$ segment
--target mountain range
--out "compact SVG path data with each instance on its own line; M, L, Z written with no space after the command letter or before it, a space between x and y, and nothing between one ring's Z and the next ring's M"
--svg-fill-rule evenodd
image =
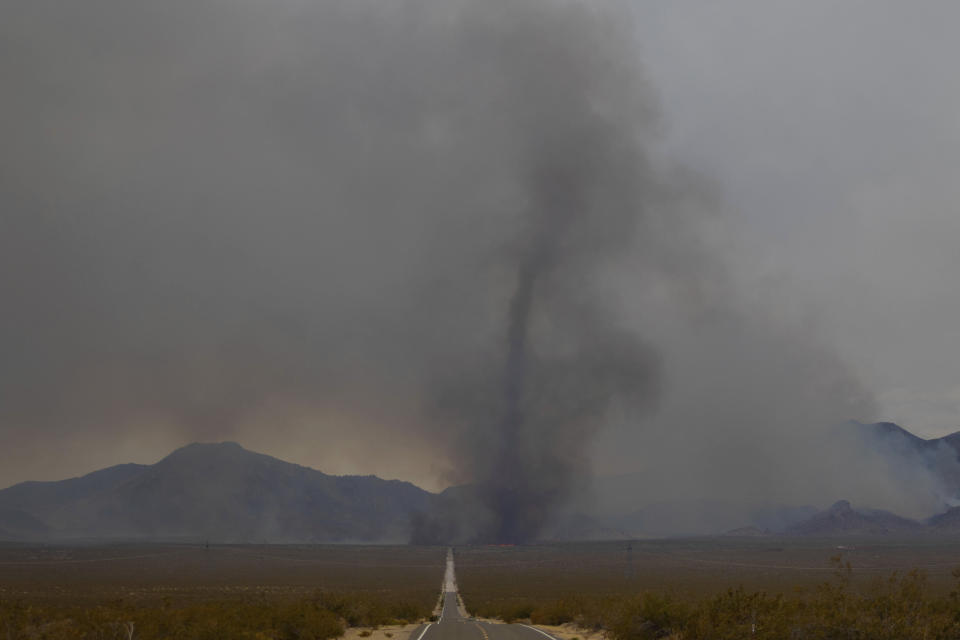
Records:
M902 517L887 511L875 509L854 509L848 500L840 500L828 508L817 512L787 527L781 531L773 531L752 526L741 527L727 532L727 536L754 536L778 534L793 536L835 537L842 536L900 536L904 537L922 535L955 535L960 533L960 507L952 507L945 512L920 521Z
M57 541L100 540L137 540L298 543L325 542L429 543L470 540L464 524L483 516L472 502L477 494L468 486L454 487L435 495L410 483L371 476L335 476L244 449L235 442L185 445L153 465L121 464L68 480L45 482L27 481L0 491L0 540ZM773 505L745 511L725 502L663 503L641 506L631 503L630 476L597 478L594 483L605 510L591 513L569 509L542 533L545 539L561 540L707 534L731 530L730 535L761 535L771 532L796 536L960 534L960 506L920 522L879 510L855 509L845 499L822 511L810 506ZM934 440L921 439L893 423L851 424L872 448L925 467L939 478L948 495L960 495L960 432Z
M227 442L215 444L193 444L180 448L154 465L121 464L74 479L55 482L24 482L0 491L0 539L38 539L211 540L225 542L407 542L412 514L429 509L433 495L410 483L367 476L335 476L244 449L238 443Z

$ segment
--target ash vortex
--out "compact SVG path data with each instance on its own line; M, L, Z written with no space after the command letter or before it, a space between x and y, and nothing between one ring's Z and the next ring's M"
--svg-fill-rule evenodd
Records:
M459 458L469 468L476 508L470 512L468 530L443 528L444 536L519 544L535 539L554 510L567 497L584 462L591 440L613 407L632 412L646 408L657 387L658 358L636 335L617 325L616 310L599 290L600 278L620 254L635 251L641 243L650 196L659 191L640 145L654 112L639 70L639 54L609 3L601 10L576 3L524 2L485 4L480 14L466 12L475 47L468 57L498 79L492 118L513 134L506 157L513 173L507 178L512 197L512 234L485 292L503 310L501 330L491 333L492 344L458 376L439 384L438 406L445 417L440 422L456 425ZM432 537L420 531L413 539Z

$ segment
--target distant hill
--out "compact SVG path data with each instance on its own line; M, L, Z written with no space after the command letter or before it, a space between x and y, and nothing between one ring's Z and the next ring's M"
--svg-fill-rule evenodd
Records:
M845 487L837 486L836 504L822 511L807 505L770 504L758 505L737 501L735 496L717 499L664 500L637 504L633 489L638 486L648 486L657 480L638 474L604 477L596 483L596 502L599 506L601 522L631 535L664 537L694 535L714 535L726 532L731 535L756 535L756 531L795 535L899 534L960 532L960 509L936 516L922 523L882 511L853 509L844 499ZM852 422L841 426L857 435L856 445L864 451L882 455L892 470L921 470L924 478L931 477L945 505L960 496L960 431L941 438L924 439L891 422L869 423Z
M927 520L927 524L935 533L950 534L955 534L960 533L960 507L953 507L945 512L934 516Z
M914 534L924 532L924 524L881 510L854 510L848 501L840 500L827 509L819 512L807 519L787 528L785 532L789 535L820 536L829 537L849 535L871 535Z
M895 423L885 422L867 424L852 422L852 427L857 430L863 439L865 445L903 464L919 464L931 471L941 484L944 494L960 497L960 431L939 438L925 439L911 433Z
M960 431L952 433L943 437L927 439L919 437L893 422L865 423L853 422L854 427L862 430L866 433L870 433L881 437L888 438L892 441L899 441L919 450L931 450L943 445L950 447L955 453L960 454Z
M245 449L233 442L214 444L192 444L177 450L154 465L118 465L77 478L56 482L25 482L0 491L0 536L7 539L67 539L208 540L220 542L407 542L413 514L429 510L433 495L407 482L383 480L374 476L333 476Z
M619 517L612 517L605 520L620 530L639 536L665 537L699 535L712 535L746 527L755 527L760 530L780 531L790 525L802 521L818 511L815 507L807 506L766 505L760 506L730 501L700 500L663 502L651 504Z
M28 539L35 537L48 535L50 531L49 527L42 521L23 510L15 509L0 509L0 540Z
M732 537L759 537L771 535L770 530L762 530L754 526L748 526L746 527L742 527L728 531L722 535Z

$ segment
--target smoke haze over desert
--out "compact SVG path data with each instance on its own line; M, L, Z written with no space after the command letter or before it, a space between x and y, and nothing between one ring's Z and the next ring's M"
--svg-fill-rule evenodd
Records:
M960 10L948 3L649 3L636 0L412 0L92 2L15 1L0 9L0 87L5 95L0 148L0 484L65 478L121 462L151 463L188 442L226 440L330 473L402 478L434 491L454 485L479 486L476 536L513 542L534 540L560 511L592 494L588 477L626 474L638 503L720 501L748 505L829 505L839 499L920 519L943 510L956 498L924 460L868 448L850 423L890 418L928 438L960 430L958 216L956 171L960 163L960 89L943 74L960 52L951 32ZM930 449L951 474L956 454ZM897 43L922 33L913 49Z

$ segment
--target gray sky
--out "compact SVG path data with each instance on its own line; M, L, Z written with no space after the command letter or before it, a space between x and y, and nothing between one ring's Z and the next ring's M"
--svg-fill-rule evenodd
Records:
M192 440L237 439L247 447L334 473L374 473L437 488L460 479L443 453L455 445L425 426L417 394L451 366L486 350L499 325L504 259L524 196L513 181L518 119L495 115L512 104L484 39L514 23L510 14L463 9L470 2L349 3L184 1L148 5L106 0L83 3L15 0L0 9L0 77L5 106L0 129L0 285L3 297L0 427L0 487L25 479L59 479L124 461L150 462ZM782 422L777 434L814 420L888 418L928 438L960 429L960 262L959 251L960 86L955 80L957 4L949 2L634 2L638 54L594 88L615 109L635 108L644 151L681 196L656 206L697 211L664 215L637 264L622 265L607 281L624 323L664 354L665 378L660 413L645 417L645 429L614 427L605 431L593 450L602 470L625 471L646 457L634 450L653 434L675 455L700 443L705 432L676 426L727 415L703 362L734 362L739 384L725 395L742 399L728 415L737 438L767 437L763 417L788 407L807 416ZM648 85L637 103L606 87L634 64ZM750 392L768 383L771 398L784 389L802 389L787 400L751 405ZM811 382L837 373L836 402L807 392ZM771 383L785 360L809 364ZM743 358L756 343L769 346L763 359ZM700 287L706 301L688 302Z
M645 61L666 113L664 145L679 159L710 176L721 187L737 250L724 253L746 287L776 288L785 313L818 324L876 396L880 414L924 436L935 437L960 429L960 324L960 253L956 246L960 231L960 85L953 76L960 49L953 32L960 10L953 2L840 1L760 1L641 3Z

